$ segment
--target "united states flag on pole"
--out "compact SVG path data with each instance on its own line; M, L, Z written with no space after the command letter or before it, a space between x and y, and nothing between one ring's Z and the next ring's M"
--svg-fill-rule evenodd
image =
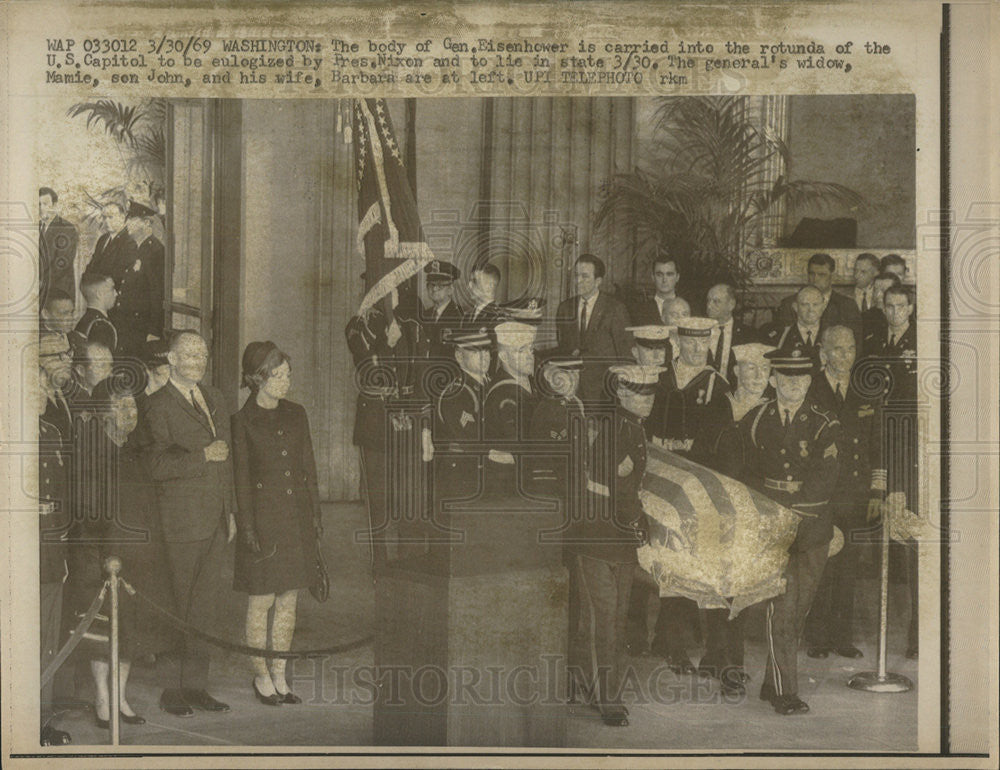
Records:
M783 573L788 557L787 549L795 538L799 517L795 512L778 504L741 483L654 445L649 445L646 471L640 492L641 503L649 519L649 543L638 550L639 563L655 580L662 596L680 596L690 598L704 608L729 609L733 618L745 607L782 593L785 587Z
M353 128L359 213L358 245L365 251L368 289L358 313L363 314L381 299L391 294L418 272L422 265L434 258L424 238L413 191L410 186L385 99L355 99L353 114Z

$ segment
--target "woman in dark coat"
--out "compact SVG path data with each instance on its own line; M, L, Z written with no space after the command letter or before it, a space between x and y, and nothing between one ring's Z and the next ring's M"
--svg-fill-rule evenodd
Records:
M236 556L234 589L249 594L246 622L246 643L264 649L268 639L268 611L274 606L271 636L273 650L289 651L294 631L298 589L309 587L316 551L315 541L322 531L315 462L307 416L302 406L283 399L290 387L290 358L272 342L250 342L243 355L243 381L252 394L232 419L233 454L240 538ZM286 685L284 659L273 659L269 673L265 658L252 658L255 677L252 685L258 700L268 705L302 702Z
M122 560L120 576L135 589L170 612L174 611L172 595L164 577L168 574L154 486L144 457L145 431L139 425L137 404L130 387L118 388L111 379L99 384L74 423L74 493L79 515L70 534L68 598L77 615L84 613L105 580L103 564L112 555ZM126 590L119 590L120 709L123 722L141 725L145 720L133 711L125 695L132 660L160 652L169 646L170 633L158 618L145 610ZM107 728L110 717L109 670L106 622L96 621L80 646L90 662L95 686L95 715L98 726ZM110 607L106 604L101 613L107 618Z

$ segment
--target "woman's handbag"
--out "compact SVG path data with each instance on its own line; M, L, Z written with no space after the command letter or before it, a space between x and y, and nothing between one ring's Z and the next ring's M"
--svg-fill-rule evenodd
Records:
M319 539L315 539L315 554L313 560L313 565L309 587L309 591L316 600L320 602L324 602L329 598L330 584L329 577L327 569L320 545Z

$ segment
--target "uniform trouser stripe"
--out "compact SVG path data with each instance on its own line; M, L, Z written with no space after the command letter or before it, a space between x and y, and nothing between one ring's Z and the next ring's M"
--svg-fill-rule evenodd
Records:
M580 582L583 588L583 597L588 615L588 651L590 656L592 677L587 684L592 690L598 704L603 703L602 693L600 687L600 683L596 639L596 619L597 613L591 594L581 556L577 555L577 569L581 579Z

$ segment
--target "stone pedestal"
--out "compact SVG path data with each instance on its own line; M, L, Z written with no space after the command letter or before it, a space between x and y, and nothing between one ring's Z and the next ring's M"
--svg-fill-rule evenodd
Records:
M560 516L554 510L510 511L501 500L485 509L450 512L447 523L454 542L433 547L429 553L391 563L377 581L375 662L380 685L374 711L374 743L380 745L555 747L565 746L565 670L568 629L567 612L568 579L558 542L538 533L558 526Z

